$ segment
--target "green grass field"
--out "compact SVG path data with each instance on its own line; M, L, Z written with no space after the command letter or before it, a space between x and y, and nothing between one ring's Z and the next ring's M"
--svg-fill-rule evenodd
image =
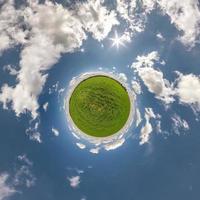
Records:
M124 87L117 81L107 76L98 75L89 78L81 82L74 90L70 98L69 105L69 112L72 119L76 126L83 132L91 136L100 137L104 137L112 135L120 130L125 124L129 116L130 110L130 99L128 93Z

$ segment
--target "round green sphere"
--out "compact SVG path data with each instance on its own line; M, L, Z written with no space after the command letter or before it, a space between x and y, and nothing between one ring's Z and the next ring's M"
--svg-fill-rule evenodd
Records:
M69 112L70 116L74 123L81 131L90 136L99 137L105 137L110 136L116 133L122 129L128 120L131 107L130 98L128 93L125 87L118 81L108 76L100 75L95 75L97 76L92 76L84 80L77 85L73 91L69 100Z

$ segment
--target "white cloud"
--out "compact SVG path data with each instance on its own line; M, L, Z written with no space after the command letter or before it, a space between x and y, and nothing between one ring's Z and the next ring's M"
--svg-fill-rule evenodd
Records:
M127 77L126 74L122 73L119 73L118 76L121 81L126 82L127 81Z
M14 166L15 166L13 175L6 172L0 174L0 200L5 200L7 199L16 193L17 193L21 192L15 189L20 186L25 186L28 188L32 187L35 183L36 179L34 175L32 174L31 169L32 165L33 165L32 161L29 160L25 154L24 155L20 155L16 158L18 159Z
M182 1L178 0L144 0L140 1L122 0L117 0L117 10L121 18L124 19L129 26L129 29L134 32L140 32L144 30L146 22L148 18L148 14L150 14L153 10L157 9L161 10L163 15L169 16L170 22L176 27L179 32L179 38L182 43L187 46L193 47L197 43L199 43L200 29L199 30L200 24L200 19L199 0L186 0ZM165 39L159 34L156 36L162 40Z
M13 87L9 86L6 83L2 88L2 92L0 98L5 108L8 103L12 103L12 108L16 113L17 116L27 111L31 112L33 118L37 118L37 110L39 106L37 101L38 97L42 90L47 77L45 73L51 66L55 64L60 57L61 52L71 52L82 44L82 40L86 38L84 31L82 30L82 26L80 22L74 18L70 12L66 10L61 6L57 5L48 2L44 5L31 3L30 7L25 9L23 13L26 23L28 23L31 28L30 37L26 44L21 52L20 69L19 73L17 77L17 85ZM48 18L55 19L49 21Z
M144 126L142 128L140 134L140 145L142 145L146 143L149 143L150 137L153 130L153 128L150 122L151 117L152 118L154 119L159 118L159 115L155 115L153 109L151 108L145 108L145 117L144 117L146 121Z
M71 130L70 130L72 134L76 139L80 140L80 138L76 133Z
M138 127L142 120L140 111L137 107L136 112L136 127Z
M48 93L51 94L58 91L59 84L58 80L56 83L51 86L48 90L49 90Z
M172 24L174 24L176 28L180 31L179 37L183 44L193 47L197 43L199 43L200 29L199 30L200 24L200 18L199 1L197 0L186 0L182 1L178 0L143 0L143 7L147 13L151 12L154 8L159 8L163 11L163 15L168 15Z
M196 105L199 107L200 107L200 77L193 74L181 75L183 74L179 73L179 77L177 81L178 85L177 83L176 94L178 95L180 102L187 104Z
M35 122L34 126L32 127L30 127L26 129L26 133L29 137L29 139L35 141L39 143L42 143L41 135L39 131L38 133L39 122Z
M93 37L99 41L103 40L108 34L111 30L114 25L118 25L119 23L116 17L116 14L114 10L110 11L104 6L102 6L102 1L98 0L90 0L85 3L81 3L77 10L77 14L79 18L83 24L84 28L89 32L91 32Z
M169 82L165 78L164 80L163 74L162 72L155 69L153 67L155 63L155 62L159 62L159 56L157 52L154 51L146 55L141 56L137 56L136 60L137 61L132 64L131 68L135 69L135 70L138 74L150 92L155 94L157 99L158 98L166 103L170 103L174 101L173 94L174 96L174 92L172 87Z
M80 182L80 176L72 176L74 177L68 178L68 179L70 183L70 186L73 188L77 188L79 186Z
M189 129L189 125L186 120L182 119L181 117L176 114L172 117L173 125L173 129L176 134L180 135L180 129L182 133L183 130L184 131L190 130Z
M32 129L29 133L29 131L26 131L27 135L29 135L30 140L37 141L35 142L42 143L41 136L42 135L38 132L32 132Z
M77 146L81 149L85 149L86 147L84 144L80 143L76 143Z
M18 166L14 176L13 181L12 181L14 186L19 186L24 185L28 188L29 188L35 185L36 177L32 174L31 169L33 165L33 162L29 160L27 156L24 154L18 156L18 161L19 161L16 166Z
M65 8L60 4L55 4L47 0L44 4L40 4L36 1L27 1L27 7L16 10L13 5L13 1L10 0L5 3L0 12L0 25L1 29L0 40L3 38L4 42L1 43L0 49L3 50L9 48L18 43L22 44L22 49L20 55L20 61L19 63L20 69L16 79L17 83L15 86L10 86L5 83L1 89L0 100L6 110L11 103L11 107L15 112L17 116L23 113L30 112L33 118L38 117L38 97L42 91L47 78L48 77L47 72L59 59L62 53L66 53L73 52L82 45L82 41L86 39L86 35L85 30L92 32L94 39L101 40L106 37L111 30L113 25L118 24L114 11L109 11L98 1L92 1L76 4L74 10ZM24 26L25 32L21 27Z
M141 87L139 83L137 81L133 81L132 79L131 84L133 89L136 94L141 94L142 90L141 92Z
M44 111L47 111L49 103L48 105L48 103L47 101L44 105L43 103L43 107Z
M83 174L84 172L84 171L80 169L76 169L77 173L79 174Z
M156 36L159 40L164 41L165 41L165 40L164 36L160 33L157 33Z
M90 148L90 152L94 154L98 154L99 152L99 148L92 148L91 150Z
M19 161L22 161L28 165L30 166L34 165L32 164L34 163L27 158L26 154L21 154L23 155L20 155L17 157Z
M16 173L14 178L13 183L15 186L24 185L28 188L29 188L35 185L36 178L34 177L29 168L29 167L30 166L24 165L20 167Z
M142 127L141 131L140 136L140 145L142 145L149 142L150 136L151 133L153 129L151 124L149 120L150 119L148 115L146 113L145 116L146 121L145 125Z
M155 129L157 133L162 133L163 132L161 128L161 121L159 119L156 124L156 129Z
M155 9L155 7L157 0L143 0L142 2L142 6L144 10L146 13L150 13L151 11Z
M6 71L9 71L7 72L11 75L17 75L18 73L18 71L13 67L15 66L10 65L6 65L2 68Z
M24 31L22 27L21 25L20 27L20 21L22 14L21 10L17 10L15 9L13 0L7 0L6 3L3 4L0 9L0 54L5 50L19 43L24 44L26 40L25 38L27 34L27 31Z
M170 17L171 21L181 33L180 40L186 45L192 46L192 47L198 42L200 34L200 18L199 1L197 0L186 0L182 1L178 0L169 0L171 1L165 0L157 0L158 5L159 5L163 12L167 14Z
M16 190L11 186L7 183L9 178L9 175L6 173L1 173L0 176L0 200L4 200L13 195L16 193Z
M138 32L142 32L144 30L146 21L146 16L144 12L138 12L138 6L136 1L128 0L117 0L117 5L116 9L120 17L127 23L128 27L127 31L131 34L129 35L132 36L136 33Z
M59 131L56 129L52 127L52 132L55 136L59 136Z
M137 70L141 68L142 67L148 67L150 68L154 66L155 62L159 62L160 57L159 56L158 52L157 51L153 51L145 55L139 56L137 56L136 60L137 61L133 63L131 67L131 68L135 68Z
M111 143L104 145L105 150L109 151L112 150L116 149L123 145L125 141L125 140L123 137L122 139L118 139L115 141Z
M156 116L152 108L145 108L145 110L146 114L150 117L148 118L152 118L155 119L156 117Z

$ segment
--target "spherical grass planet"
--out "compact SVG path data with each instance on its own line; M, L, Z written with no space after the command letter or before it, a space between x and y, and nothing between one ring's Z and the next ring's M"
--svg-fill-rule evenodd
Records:
M89 136L100 137L106 137L111 136L119 131L123 128L127 121L129 117L131 106L130 98L128 92L124 86L117 80L109 76L101 75L96 75L87 78L79 83L74 89L69 99L69 113L72 120L75 125L84 133Z

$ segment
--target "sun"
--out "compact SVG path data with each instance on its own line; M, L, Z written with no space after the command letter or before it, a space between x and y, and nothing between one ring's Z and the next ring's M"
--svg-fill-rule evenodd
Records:
M109 39L114 43L112 43L112 47L114 47L114 45L117 49L121 46L125 46L124 42L124 38L120 36L119 38L117 31L115 31L115 37Z

